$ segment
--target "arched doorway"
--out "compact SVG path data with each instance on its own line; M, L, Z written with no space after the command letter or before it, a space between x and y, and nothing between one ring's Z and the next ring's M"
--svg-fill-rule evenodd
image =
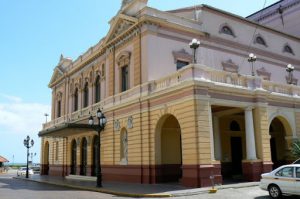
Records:
M282 165L289 163L289 160L291 155L288 140L289 137L292 138L292 132L288 123L286 119L282 117L278 116L280 117L275 117L270 124L269 129L269 133L271 137L270 140L271 155L271 159L273 163L273 169L277 168Z
M166 115L161 118L157 125L157 134L156 149L161 151L159 155L158 154L157 160L158 164L160 164L159 168L160 168L158 173L156 181L159 182L178 182L182 177L182 156L181 133L181 129L178 120L172 115Z
M77 144L75 140L73 140L71 144L71 173L72 175L76 175L77 159Z
M219 118L218 128L220 132L220 146L221 160L220 158L221 164L221 172L223 180L223 183L239 182L244 180L244 176L242 164L242 160L245 159L246 151L245 125L244 121L245 121L243 113L232 114L223 116Z
M99 138L98 136L94 136L93 141L93 145L92 160L92 176L96 176L97 172L98 171L97 166L99 159Z
M48 175L49 173L49 142L46 142L44 148L44 169L43 173L44 175Z
M86 138L84 138L82 139L81 150L81 164L80 175L86 175L87 171L87 142Z

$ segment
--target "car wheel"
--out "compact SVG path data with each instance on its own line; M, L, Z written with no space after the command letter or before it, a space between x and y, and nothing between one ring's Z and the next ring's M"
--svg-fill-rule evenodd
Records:
M268 189L270 197L274 198L275 199L281 198L282 194L280 188L278 186L274 185L270 185Z

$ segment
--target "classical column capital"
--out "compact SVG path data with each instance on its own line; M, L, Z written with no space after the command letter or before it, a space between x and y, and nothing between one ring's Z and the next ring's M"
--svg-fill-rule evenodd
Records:
M249 106L245 108L245 111L252 111L254 108L254 106Z

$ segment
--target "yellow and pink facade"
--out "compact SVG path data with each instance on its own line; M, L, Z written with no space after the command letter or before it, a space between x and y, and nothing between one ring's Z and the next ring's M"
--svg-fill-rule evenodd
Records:
M155 183L177 181L186 186L199 187L211 185L210 176L214 176L217 184L228 178L242 178L248 181L259 181L261 173L270 171L273 167L293 161L290 151L292 142L300 136L300 88L296 83L300 75L300 38L260 25L248 20L205 5L163 12L147 6L147 0L133 0L125 3L117 14L110 22L110 30L102 40L75 60L61 56L59 63L55 68L49 86L52 90L52 105L51 122L45 123L39 134L41 138L41 152L42 174L63 176L74 175L95 176L97 157L101 156L101 165L104 181L119 181L141 183ZM101 136L100 150L96 131L88 127L88 118L96 113L98 108L102 109L108 122ZM196 52L197 63L193 63L193 53L188 44L194 37L202 42ZM255 63L255 76L251 76L251 65L246 61L250 50L259 57ZM286 64L292 64L295 68L291 79L285 71ZM265 44L251 41L258 37L264 38ZM287 45L292 49L293 53L283 51ZM289 79L294 84L287 84ZM253 35L255 28L257 33Z

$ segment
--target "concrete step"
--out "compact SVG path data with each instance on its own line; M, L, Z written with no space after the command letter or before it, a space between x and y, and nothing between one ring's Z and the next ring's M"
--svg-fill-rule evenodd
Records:
M75 175L68 175L70 176L66 176L65 178L70 180L74 180L89 181L96 181L97 177L93 176L89 176Z

